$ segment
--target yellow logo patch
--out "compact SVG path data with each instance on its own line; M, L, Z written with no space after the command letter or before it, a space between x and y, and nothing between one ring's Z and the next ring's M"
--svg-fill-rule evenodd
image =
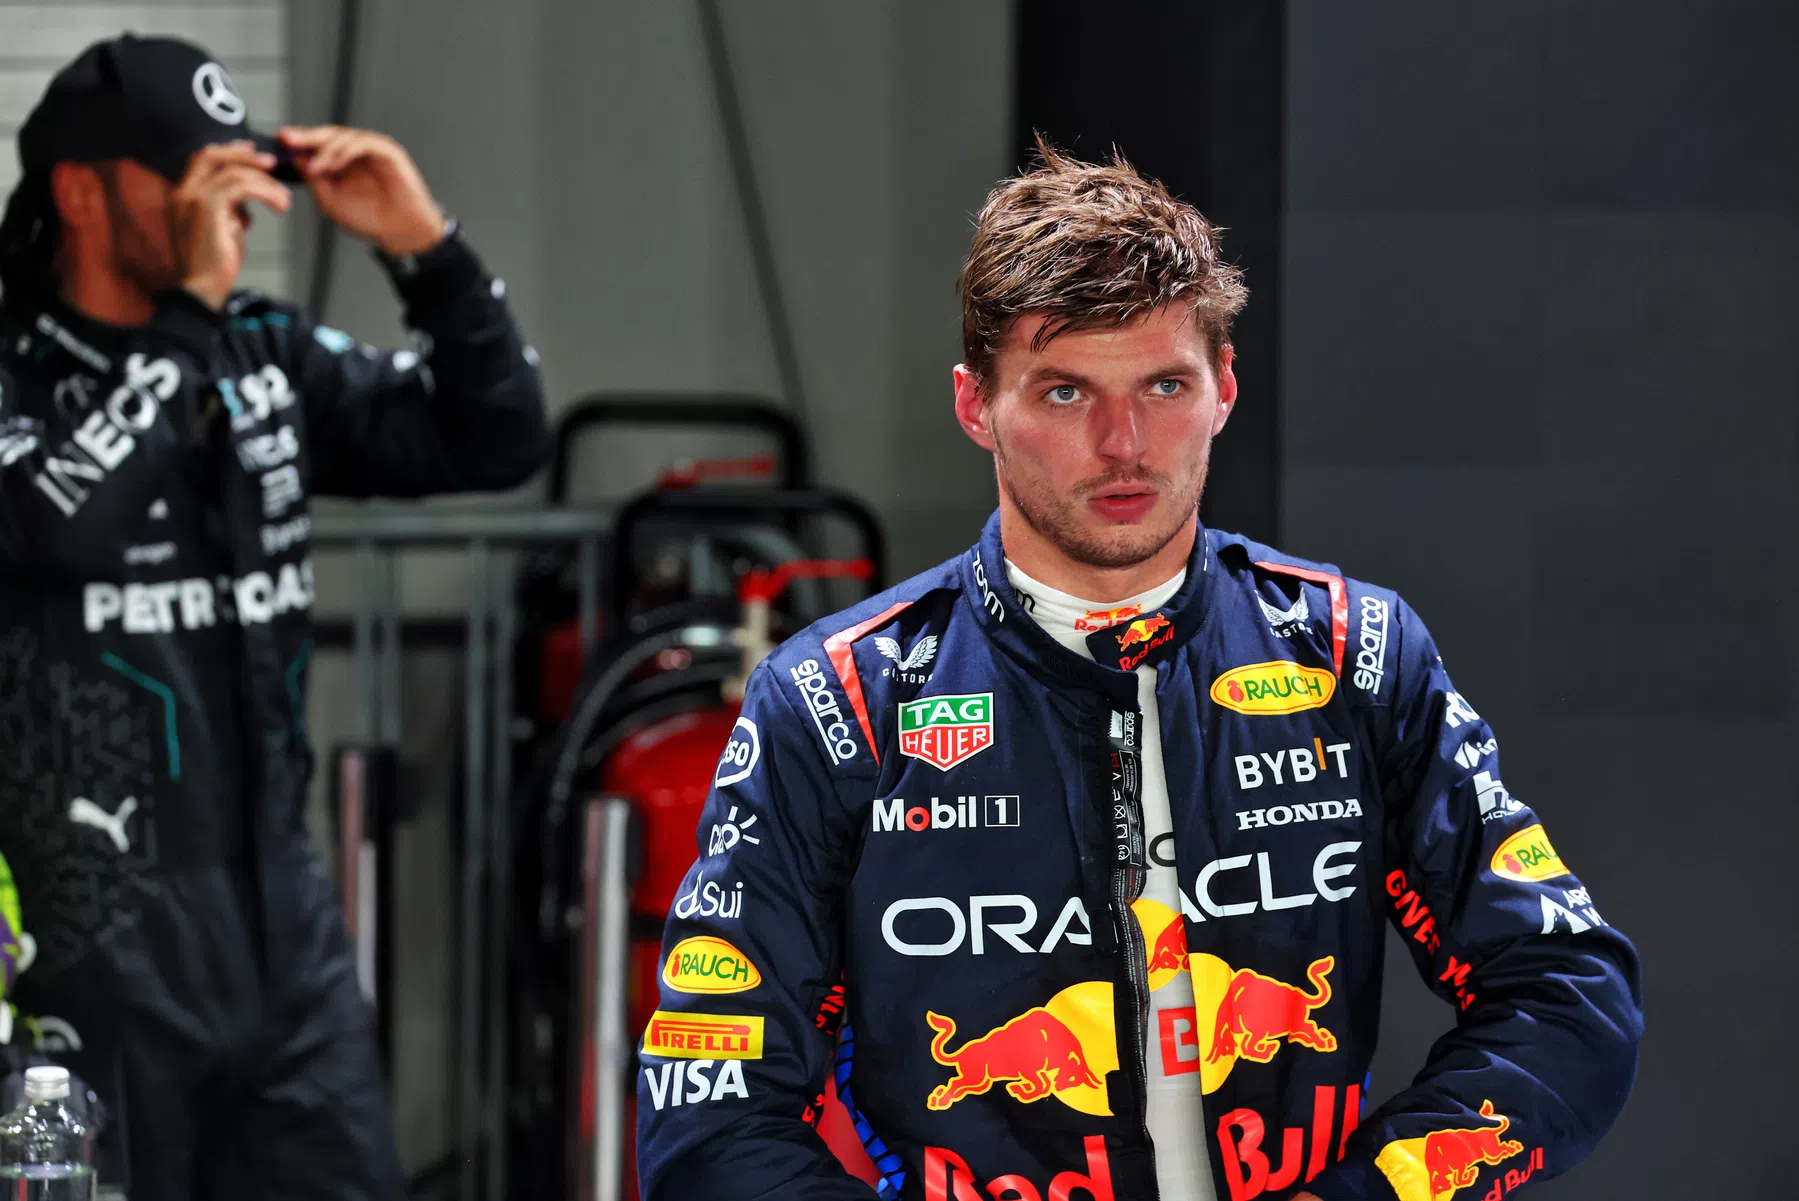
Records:
M1528 882L1534 882L1569 874L1570 870L1552 846L1542 825L1537 824L1519 832L1506 839L1495 852L1491 862L1492 872L1503 877Z
M1246 715L1282 715L1324 706L1334 694L1337 679L1329 670L1305 666L1289 661L1270 661L1235 668L1219 676L1210 689L1210 698L1221 706Z
M653 1012L644 1036L643 1049L646 1054L674 1058L728 1060L759 1060L763 1055L764 1017L755 1015L723 1015L658 1011Z
M686 993L719 995L747 991L761 984L760 971L744 954L727 941L712 937L693 937L682 940L671 949L662 976L664 983L673 990Z

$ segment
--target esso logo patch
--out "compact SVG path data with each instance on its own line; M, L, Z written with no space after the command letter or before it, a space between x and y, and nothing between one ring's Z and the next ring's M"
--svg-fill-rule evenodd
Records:
M748 718L740 716L736 721L732 734L721 756L714 782L716 787L723 787L742 781L754 771L760 756L759 735L756 725Z

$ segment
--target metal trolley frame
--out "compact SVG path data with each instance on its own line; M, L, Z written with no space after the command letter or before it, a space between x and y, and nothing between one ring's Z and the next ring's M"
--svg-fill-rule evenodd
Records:
M318 550L351 552L356 582L350 629L359 740L333 764L342 894L363 988L376 1007L384 1054L392 1051L390 902L387 872L396 818L391 762L401 734L401 626L397 581L398 556L410 550L462 550L470 582L461 622L464 655L463 758L456 893L458 904L455 1004L456 1056L452 1071L452 1155L460 1201L499 1201L505 1194L507 1147L504 1005L513 851L507 810L511 785L513 649L518 626L511 574L494 570L499 551L565 546L574 549L581 649L584 659L596 644L602 545L613 527L613 511L600 507L469 511L393 505L371 505L314 514L313 541ZM582 1022L591 1033L598 1101L593 1146L580 1149L593 1171L581 1173L583 1198L612 1201L618 1196L623 1136L623 1066L628 1055L625 1010L629 893L626 831L630 807L619 799L591 798L583 812L583 942L580 950Z

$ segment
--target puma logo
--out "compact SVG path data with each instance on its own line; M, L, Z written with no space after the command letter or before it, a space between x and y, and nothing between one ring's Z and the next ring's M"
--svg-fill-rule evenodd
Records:
M99 805L86 798L76 798L71 803L68 814L69 820L98 829L107 834L121 854L130 852L130 839L125 827L128 820L138 807L137 799L131 796L121 803L116 813L109 813Z

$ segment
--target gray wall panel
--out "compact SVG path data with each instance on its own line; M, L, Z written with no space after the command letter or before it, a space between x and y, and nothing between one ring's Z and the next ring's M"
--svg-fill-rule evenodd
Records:
M1796 1049L1786 1021L1799 967L1790 929L1799 908L1784 883L1795 843L1795 638L1784 614L1796 570L1799 281L1792 134L1799 116L1799 78L1791 71L1799 11L1782 5L1649 3L1418 8L1292 2L1284 423L1290 548L1400 588L1428 620L1457 683L1497 728L1508 789L1535 806L1606 917L1635 939L1646 965L1648 1030L1637 1091L1612 1135L1588 1164L1531 1196L1731 1197L1773 1190L1789 1173L1773 1139ZM1451 1014L1416 983L1409 962L1391 962L1375 1097L1403 1088Z

